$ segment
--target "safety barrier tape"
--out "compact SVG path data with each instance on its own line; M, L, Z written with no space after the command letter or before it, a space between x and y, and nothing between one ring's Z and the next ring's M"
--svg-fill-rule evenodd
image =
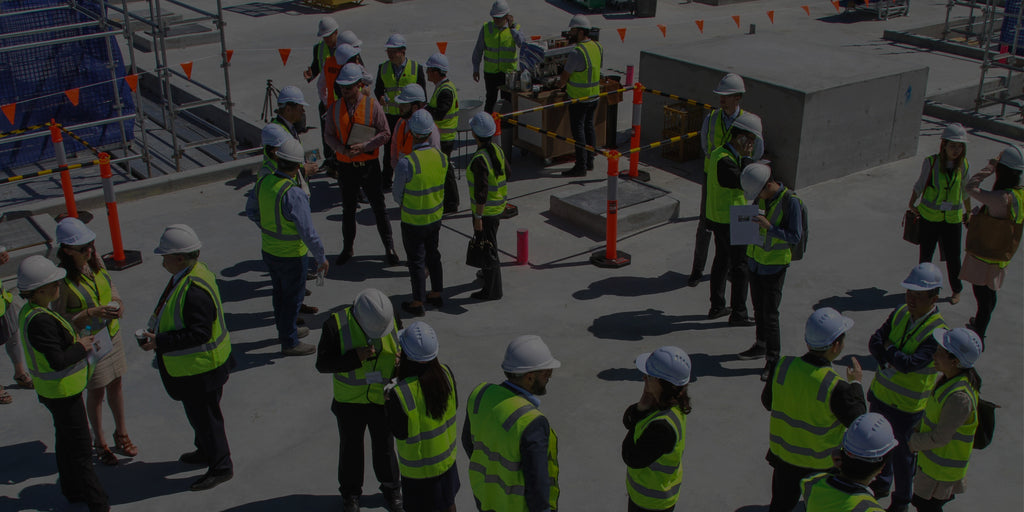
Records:
M664 92L659 90L647 88L645 86L644 91L645 92L665 97L679 101L684 102L690 105L703 107L711 109L717 108L712 105L681 97L677 95Z
M633 85L616 90L603 92L596 95L582 98L577 98L540 106L534 108L522 110L504 114L498 114L500 118L512 117L527 113L569 105L594 99L631 90L635 87Z
M64 170L59 168L57 169L47 169L24 175L18 175L5 178L0 178L0 184L3 184L46 175ZM99 164L99 160L93 160L91 161L68 165L66 169L71 170L93 166Z
M65 128L62 125L58 124L56 126L63 132L67 134L88 149L98 156L99 155L99 151L86 141L76 134Z
M40 129L49 126L49 123L45 123L37 125L28 127L22 129L18 129L6 132L0 132L0 138L3 138L9 136L17 135Z
M628 155L637 152L648 149L651 149L700 136L700 132L691 132L677 136L676 136L663 140L654 142L645 146L641 146L620 152L622 156Z
M532 130L548 137L563 141L591 152L605 156L609 156L609 152L605 150L599 149L589 145L579 143L572 138L561 136L554 132L526 124L514 119L505 119L508 123Z

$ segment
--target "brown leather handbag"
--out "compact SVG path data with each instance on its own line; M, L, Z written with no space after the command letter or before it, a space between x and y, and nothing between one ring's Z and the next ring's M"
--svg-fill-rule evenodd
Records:
M903 230L903 239L908 242L915 245L919 245L920 241L920 216L916 211L909 209L905 212L902 224Z
M1013 222L1011 218L1000 219L989 215L987 207L983 207L978 213L971 216L966 236L965 247L966 252L981 258L998 261L1010 261L1017 250L1024 230L1024 224Z

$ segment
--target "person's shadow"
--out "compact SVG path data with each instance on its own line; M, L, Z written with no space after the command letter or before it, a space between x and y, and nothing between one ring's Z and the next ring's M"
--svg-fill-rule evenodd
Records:
M596 299L606 295L629 297L634 297L657 294L676 290L685 286L686 280L685 276L673 271L668 271L659 276L650 278L631 276L621 276L611 277L595 281L586 288L573 293L573 297L579 300L587 300Z
M603 339L614 339L628 341L640 341L649 336L658 336L685 330L699 330L720 328L728 323L724 320L717 322L707 322L707 315L692 315L674 316L666 315L661 311L650 308L643 311L630 311L614 313L596 318L588 329L594 336Z
M825 307L831 307L839 312L854 311L869 311L882 309L886 310L893 309L904 303L905 299L905 293L897 293L887 294L887 291L875 287L847 291L845 296L835 296L822 299L812 307L816 310Z
M341 499L340 495L325 495L294 494L276 497L244 504L226 509L222 512L270 512L300 510L335 510L340 509ZM382 494L378 493L370 496L364 495L361 500L362 508L383 508L385 504Z

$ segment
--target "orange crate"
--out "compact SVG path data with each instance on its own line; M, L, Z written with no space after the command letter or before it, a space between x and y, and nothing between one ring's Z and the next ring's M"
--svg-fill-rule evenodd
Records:
M663 106L664 112L664 122L662 134L662 138L666 139L676 136L699 131L704 118L709 110L702 106L697 106L684 103ZM663 146L662 155L672 160L681 162L703 157L699 137L688 139Z

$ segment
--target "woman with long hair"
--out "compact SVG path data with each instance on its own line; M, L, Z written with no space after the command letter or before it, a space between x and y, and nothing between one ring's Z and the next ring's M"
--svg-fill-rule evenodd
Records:
M691 373L691 362L684 350L673 346L664 346L650 353L641 354L636 360L636 366L643 374L644 389L640 400L626 409L622 422L628 431L621 448L622 458L627 467L628 512L671 512L678 500L682 479L681 457L685 446L686 416L692 411L687 389Z
M397 385L389 392L386 403L389 427L396 440L405 512L456 512L455 497L460 487L456 463L456 411L457 395L454 378L450 369L438 361L438 340L435 332L427 323L416 321L398 334L401 350L397 373Z
M932 358L940 375L935 388L926 405L925 414L916 432L909 439L909 449L918 453L912 505L920 512L936 512L965 489L964 479L973 447L973 439L978 426L978 403L981 379L974 366L982 351L981 337L969 329L958 328L952 330L936 329L933 335L940 345Z
M113 416L116 428L113 433L114 450L125 456L134 457L139 452L127 434L124 395L121 380L128 370L118 319L122 317L124 310L123 303L94 246L96 235L78 219L69 217L58 223L57 234L59 264L66 272L66 277L62 280L60 297L53 303L53 309L67 320L81 333L84 329L112 340L110 349L96 364L88 383L86 407L92 429L93 443L100 461L107 465L117 465L117 458L104 440L102 405L105 397Z
M474 116L469 123L478 146L477 150L471 157L467 176L474 234L478 238L490 242L494 249L490 252L491 258L481 270L479 276L483 284L482 289L471 294L472 298L480 300L497 300L503 297L502 283L497 248L497 233L501 216L505 209L507 200L508 163L500 146L491 141L497 129L493 117L482 111Z

